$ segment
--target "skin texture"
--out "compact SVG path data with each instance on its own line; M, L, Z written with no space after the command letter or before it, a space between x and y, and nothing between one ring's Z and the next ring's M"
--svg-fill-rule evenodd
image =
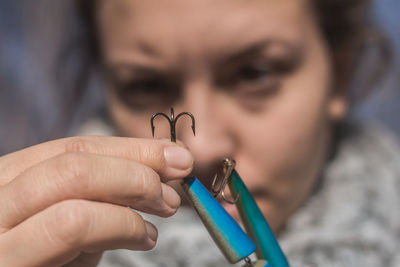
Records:
M192 136L189 121L181 120L177 127L178 138L186 144L195 157L195 174L207 184L221 166L221 160L225 157L235 158L237 168L275 232L281 230L288 218L307 198L316 182L329 150L333 122L339 120L344 116L346 105L344 98L332 88L333 80L331 55L315 21L307 1L275 0L205 0L201 1L169 0L164 1L117 0L101 2L97 11L97 21L103 61L109 85L110 109L115 125L124 136L151 137L148 120L154 112L164 112L169 114L169 107L173 106L177 112L189 111L196 117L197 137ZM157 137L166 137L170 134L167 123L158 121L156 132ZM237 219L237 212L233 206L226 205L229 212Z
M0 216L0 266L24 267L29 266L96 266L104 250L122 248L134 250L149 250L155 246L157 238L157 229L149 222L144 221L140 215L127 207L164 217L172 216L180 204L180 198L176 191L164 183L187 175L192 171L193 159L189 151L168 141L158 141L127 138L105 137L74 137L41 144L0 158L0 200L2 204Z

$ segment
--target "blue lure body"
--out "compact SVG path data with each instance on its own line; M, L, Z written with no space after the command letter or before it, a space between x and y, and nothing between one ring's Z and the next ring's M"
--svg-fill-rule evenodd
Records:
M253 253L256 249L255 245L238 224L225 210L220 204L201 183L195 176L190 176L185 178L183 185L183 187L187 195L196 211L205 225L210 234L225 256L230 263L235 263L243 259Z
M253 240L257 247L256 254L259 259L265 259L268 263L264 266L277 267L287 267L289 264L274 235L264 217L250 193L237 172L233 168L228 184L233 196L240 194L240 196L235 204L236 204L241 218L247 233Z

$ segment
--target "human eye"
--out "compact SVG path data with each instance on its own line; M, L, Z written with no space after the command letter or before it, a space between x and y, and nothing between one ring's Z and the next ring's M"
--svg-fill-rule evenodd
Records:
M166 85L165 84L162 80L163 79L155 78L147 78L143 79L135 79L130 81L126 81L119 84L118 89L127 95L139 95L143 94L150 95L157 95L162 94L165 90Z
M236 99L238 103L239 103L246 108L251 109L258 109L262 107L279 91L281 78L279 71L274 66L271 61L258 59L256 59L243 62L234 66L230 66L226 69L223 77L220 81L220 86L224 89L225 93Z
M226 55L218 66L215 77L215 81L219 88L236 100L244 106L250 109L258 109L264 107L285 90L284 83L289 77L300 69L304 60L305 51L301 43L278 40L270 40L265 42L250 44L246 47L242 47L235 52Z
M147 110L161 108L165 106L169 106L173 100L175 92L172 85L165 79L159 76L147 76L145 77L137 77L123 81L117 82L114 85L114 90L121 101L126 104L130 108L136 110Z
M269 67L264 64L265 65L259 64L245 64L239 68L236 74L236 78L239 83L248 82L258 82L269 77L273 74Z

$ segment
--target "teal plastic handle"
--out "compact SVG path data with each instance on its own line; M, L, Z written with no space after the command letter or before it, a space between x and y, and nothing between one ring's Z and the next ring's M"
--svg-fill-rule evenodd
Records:
M228 181L228 184L233 196L240 194L240 196L236 204L243 223L247 233L256 245L256 254L259 259L266 259L270 267L287 267L289 264L286 258L266 220L257 205L250 193L237 172L234 168Z
M254 244L238 224L225 210L219 203L200 182L196 177L192 176L184 179L183 188L192 204L198 214L212 237L226 258L231 263L235 263L243 259L253 253L256 248Z

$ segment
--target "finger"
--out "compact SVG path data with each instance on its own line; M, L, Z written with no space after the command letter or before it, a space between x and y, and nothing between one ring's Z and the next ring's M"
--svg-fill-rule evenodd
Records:
M166 184L161 183L159 175L152 169L142 164L124 159L77 152L75 153L66 153L43 162L24 172L11 182L0 189L0 200L2 212L0 214L0 233L8 230L34 214L60 201L70 199L80 199L93 200L112 203L124 206L128 206L141 211L165 217L173 215L180 204L180 198L176 191Z
M37 266L59 266L67 263L78 257L82 253L92 253L112 249L148 250L154 247L157 237L157 231L152 224L143 220L141 216L127 208L106 203L93 202L81 200L69 200L58 203L35 215L8 232L0 236L0 266L26 267Z
M71 262L63 265L62 267L93 267L98 266L102 256L102 253L100 252L98 253L83 253L76 258Z
M100 137L91 136L87 137L74 137L56 140L41 144L4 156L0 158L0 186L6 184L19 174L29 168L41 162L60 154L68 152L84 152L96 154L123 158L141 163L150 167L160 174L160 176L167 180L179 178L186 176L191 172L193 165L193 157L189 151L181 146L166 140L159 140L113 137Z

